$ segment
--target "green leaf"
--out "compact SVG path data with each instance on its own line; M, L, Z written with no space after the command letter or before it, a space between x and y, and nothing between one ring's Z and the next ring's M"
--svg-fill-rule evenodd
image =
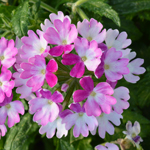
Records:
M128 110L126 110L125 112L124 110L123 117L123 123L127 123L125 122L130 121L132 122L137 121L141 124L150 124L150 120L149 120L142 115L136 112Z
M29 6L28 1L24 1L26 2L20 4L17 9L16 9L11 21L12 21L12 26L13 30L16 35L17 36L21 38L21 37L26 35L28 30L29 18L29 12L28 14Z
M76 150L93 150L93 148L90 143L92 139L91 138L88 138L80 140L76 148ZM76 145L76 144L75 143L75 145Z
M12 127L8 133L6 139L5 146L4 144L4 149L9 150L28 150L29 144L34 141L34 138L37 133L36 130L37 132L38 126L36 122L35 124L32 120L32 115L31 115L28 113L26 114L22 117L20 122L19 124Z
M69 143L65 141L60 139L60 150L75 150L72 144L69 144Z
M120 26L120 19L117 12L114 10L113 10L111 6L106 3L105 3L101 1L99 1L91 0L81 5L81 7L82 7L89 10L90 11L96 14L101 16L105 16L105 17L110 19L119 26Z
M111 0L112 4L114 4L113 7L115 10L121 14L137 13L138 12L145 10L150 10L150 1L148 0L124 0L126 1L122 0Z

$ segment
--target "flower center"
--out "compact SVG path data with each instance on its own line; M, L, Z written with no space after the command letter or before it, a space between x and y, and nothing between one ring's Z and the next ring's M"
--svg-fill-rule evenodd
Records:
M67 40L63 40L62 43L62 45L67 45Z
M87 60L87 58L88 57L85 56L81 57L81 58L83 62Z
M42 48L40 49L40 53L42 53L46 50L43 48Z
M88 42L89 41L92 41L92 37L88 36L90 37L87 37Z
M96 94L93 90L90 95L94 97L95 95L96 97Z
M81 118L84 114L83 113L79 113L79 115Z
M104 67L105 70L107 70L111 67L109 65L105 64Z
M5 106L7 109L11 108L11 106L12 105L8 104Z
M42 69L41 71L41 75L42 73L44 76L45 72L45 69Z
M0 86L2 86L2 82L0 80Z
M132 136L133 138L137 136L136 135L135 133L132 133Z
M1 61L5 59L5 57L4 56L0 56L0 59Z
M51 105L54 103L52 102L54 101L48 100L48 104Z

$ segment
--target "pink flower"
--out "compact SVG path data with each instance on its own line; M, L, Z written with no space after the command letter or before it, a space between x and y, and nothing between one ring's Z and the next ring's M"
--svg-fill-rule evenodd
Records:
M3 135L4 137L7 131L7 129L5 125L0 125L0 140L2 135L3 138Z
M28 36L25 36L21 38L22 43L24 44L21 49L22 49L22 53L24 54L21 54L21 57L24 59L28 59L35 56L36 55L40 55L44 57L46 57L47 56L50 49L50 46L49 48L47 41L44 39L43 34L45 33L39 30L36 31L39 36L39 37L31 30L28 31Z
M34 92L41 88L41 87L44 83L45 78L50 87L52 87L56 85L57 81L57 76L52 73L55 72L56 72L58 68L56 61L52 59L49 62L46 67L46 63L44 57L43 57L39 55L34 56L36 57L30 58L30 63L23 63L21 64L21 68L24 69L20 76L22 79L26 79L30 78L27 82L27 86L30 87L32 87L32 91Z
M46 124L47 126L48 122L53 122L58 116L59 112L59 108L57 104L58 103L62 102L64 100L63 96L60 92L56 91L52 95L50 91L46 90L41 90L40 92L42 95L42 97L38 97L31 100L29 102L30 107L29 110L31 114L34 114L33 121L39 121L39 120L41 121L41 125L45 126Z
M49 16L50 20L46 19L45 18L44 24L45 22L45 25L41 23L41 27L44 32L46 32L46 30L50 27L56 28L55 27L53 23L55 22L53 21L57 19L62 21L62 23L64 19L67 18L68 18L68 19L70 22L71 24L71 20L69 16L68 15L64 16L63 12L59 11L58 10L58 15L54 13L51 13Z
M11 102L13 96L11 94L11 97L5 97L5 101L4 99L3 103L0 103L1 108L0 109L0 125L3 125L5 122L8 115L8 127L11 127L15 125L13 124L20 122L20 120L19 113L23 115L24 113L24 107L21 101L18 100L14 101Z
M60 116L62 110L62 106L60 104L59 107L59 114L56 119L52 122L48 122L47 125L43 126L43 124L40 128L39 133L42 134L46 133L47 138L52 138L54 135L57 128L56 136L59 138L60 138L64 135L65 136L67 136L68 132L68 130L66 130L65 125L66 124L62 123L62 119L61 114Z
M118 51L115 50L115 48L111 48L111 49L103 53L102 60L101 64L98 66L95 72L96 77L99 78L103 75L104 72L107 79L108 80L114 82L121 79L122 78L124 74L128 74L129 72L129 70L127 66L129 61L129 59L125 58L121 58L122 56L122 52Z
M114 109L114 111L118 113L118 114L122 114L123 113L123 109L127 109L129 106L129 102L127 102L130 98L129 94L129 90L125 87L121 86L122 87L119 87L115 89L114 90L114 94L112 96L116 98L117 102L116 104L112 106Z
M12 74L10 70L7 70L7 67L6 69L3 65L1 69L0 80L0 103L4 101L5 97L5 93L7 97L10 97L12 93L12 90L14 86L14 81L10 80L12 81L8 81L11 79Z
M113 135L115 130L114 125L113 127L112 123L116 125L117 126L119 126L121 123L120 119L123 118L121 114L118 114L114 111L113 111L109 114L102 113L100 116L96 117L98 122L98 131L99 135L101 138L105 138L105 136L106 132L110 134L111 135ZM95 133L96 135L96 127L91 133L94 135Z
M112 48L112 47L116 49L116 51L121 51L122 53L122 57L123 57L128 54L129 54L131 49L124 49L127 47L131 44L131 40L129 39L127 39L127 33L125 32L121 32L119 35L119 32L116 28L115 30L109 29L106 34L106 36L105 41L108 48L108 49Z
M77 25L77 28L79 33L82 37L87 39L89 41L95 40L98 43L102 43L104 40L106 36L106 29L104 29L101 33L101 31L103 27L103 26L100 22L96 22L98 21L96 20L92 18L91 20L90 18L90 23L88 20L84 19L82 23L79 21Z
M1 64L7 68L9 68L14 64L16 60L15 55L16 55L18 51L17 48L14 47L15 44L13 40L11 39L10 41L6 40L3 36L0 40L0 58Z
M143 67L140 66L144 63L144 59L138 58L137 58L133 60L132 59L136 57L136 52L131 52L127 55L123 57L126 58L128 58L130 62L128 63L127 67L128 67L130 72L129 73L124 75L125 80L132 83L136 83L139 79L140 81L140 77L136 75L144 74L143 73L147 70Z
M95 89L94 87L94 83L91 77L87 76L88 77L84 77L80 80L80 84L84 90L76 90L73 94L73 98L74 102L80 102L87 98L87 99L84 106L85 108L85 112L86 112L88 116L93 116L91 115L98 116L103 112L109 114L111 111L112 110L111 105L114 105L116 103L116 99L115 98L111 96L114 92L110 85L106 82L102 82L96 85Z
M99 145L98 145L94 148L97 150L119 150L118 146L112 143L106 143L105 146ZM107 148L106 149L106 147L107 147Z
M48 43L56 45L59 45L52 48L51 49L49 53L51 53L49 54L56 57L59 56L64 52L64 53L68 53L72 50L74 46L70 44L73 43L74 43L74 41L77 37L77 35L78 33L76 28L74 24L70 24L70 20L67 18L66 18L62 21L58 19L55 19L54 22L54 27L56 28L50 27L46 30L46 31L44 35L44 37Z
M16 93L21 94L20 98L27 98L32 92L32 87L28 87L27 85L27 81L30 79L24 79L20 78L21 73L22 73L23 69L22 70L21 72L16 72L13 74L14 81L15 83L15 87L17 87L16 92Z
M68 113L68 115L67 115L63 118L62 123L63 123L67 124L65 126L68 131L74 124L74 126L73 133L74 137L78 137L81 133L84 137L87 137L89 133L89 131L95 130L94 129L97 125L98 124L96 118L93 116L87 116L87 113L86 115L84 107L81 107L79 103L75 104L71 104L70 108L72 111L66 110L63 112L61 112L65 114ZM73 110L75 112L72 112Z
M75 49L78 54L79 55L71 54L67 54L63 55L62 63L65 65L71 65L76 64L72 69L70 73L70 74L72 77L81 78L84 73L85 67L83 66L86 66L88 70L93 71L97 68L101 61L100 62L100 58L102 54L102 53L101 49L99 49L96 41L93 41L89 42L84 38L80 39L76 39L74 45L75 43Z

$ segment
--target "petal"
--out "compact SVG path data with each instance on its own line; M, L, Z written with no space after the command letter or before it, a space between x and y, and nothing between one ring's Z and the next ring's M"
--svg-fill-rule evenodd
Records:
M90 92L89 91L81 90L76 90L73 94L73 98L74 102L77 102L75 103L83 101L85 99L89 96Z
M46 74L46 80L48 84L51 88L55 86L57 84L58 80L57 76L56 75L51 73L52 72L50 72Z
M46 67L46 71L49 72L56 72L58 70L58 66L57 62L53 59L51 59L48 63Z
M61 64L67 65L71 65L75 64L80 61L80 57L78 55L74 54L65 54L61 57L63 58L61 62L63 63Z
M82 62L78 62L72 69L70 73L70 76L78 78L82 77L85 71L84 63Z
M62 94L60 92L56 91L55 91L52 96L51 99L52 101L56 103L60 103L63 102L64 98Z
M57 57L61 55L64 51L64 46L60 45L61 46L56 46L50 49L50 52L49 50L50 55L55 56L53 57Z
M82 86L83 89L89 92L91 92L92 91L94 87L94 83L91 77L87 76L85 77L84 77L79 81L81 86Z

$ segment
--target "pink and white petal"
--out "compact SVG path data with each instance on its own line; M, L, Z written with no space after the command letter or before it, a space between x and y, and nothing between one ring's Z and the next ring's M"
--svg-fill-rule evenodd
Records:
M108 147L108 150L119 150L118 146L112 143L107 143L104 145Z
M52 96L51 99L52 101L56 103L60 103L63 102L64 98L62 94L58 91L55 91Z
M17 113L19 113L23 115L25 111L24 108L24 107L21 101L17 100L15 101L14 101L10 103L11 107L15 109Z
M8 126L10 129L13 125L14 127L14 124L20 122L20 118L17 112L12 109L9 109L7 113L8 115Z
M89 91L81 90L76 90L73 94L73 99L75 103L80 102L87 98L90 94L90 92Z
M70 27L71 28L68 36L68 43L74 43L74 40L77 38L78 32L75 25L73 24L71 24Z
M109 29L107 32L105 40L107 47L112 47L113 44L115 40L119 33L119 32L116 28L115 30Z
M101 33L100 33L94 38L92 39L94 40L98 43L101 43L105 40L106 36L106 29L103 29Z
M33 74L31 74L31 73L28 69L27 71L23 71L20 75L20 78L25 79L27 79L33 76Z
M4 124L7 117L7 108L6 110L5 106L2 106L0 109L0 125L3 125Z
M3 102L5 98L5 94L3 90L0 88L0 96L1 94L0 99L0 103L2 103Z
M105 70L105 75L107 79L108 80L112 82L116 82L116 80L119 80L123 77L122 74L116 73L118 72L113 72L110 70Z
M89 131L87 125L85 123L81 125L81 134L85 137L87 137L89 135Z
M78 62L72 69L70 73L70 76L78 78L81 78L83 75L85 71L85 67L83 62Z
M84 90L89 91L87 92L91 92L92 91L94 87L94 83L91 77L90 76L87 76L83 77L81 80L80 78L80 82L79 80L80 84Z
M67 65L71 65L75 64L80 61L80 57L78 55L74 54L65 54L61 57L63 58L61 62L63 63L61 64Z
M61 45L61 41L60 37L58 33L54 28L50 27L46 30L46 31L44 35L43 35L45 39L48 43L57 45Z
M109 150L107 148L101 145L97 145L95 148L98 150Z
M131 40L130 39L126 39L123 43L122 48L126 48L127 47L131 44Z
M32 115L33 114L41 108L48 103L47 100L48 99L42 98L36 98L29 101L29 111Z
M84 19L82 23L80 21L77 23L77 27L79 34L85 38L88 36L89 26L89 21L85 19Z
M86 60L84 63L88 70L91 71L95 71L100 63L101 62L99 58L97 60L96 58L93 60Z
M97 93L101 93L105 94L112 95L114 92L113 88L110 86L111 85L106 82L101 82L99 83L98 83L94 89L95 92Z
M129 74L123 75L126 81L128 82L135 83L139 80L140 80L140 77L138 76L133 75L131 72Z
M62 123L65 123L66 130L69 130L75 123L78 118L78 114L76 113L74 114L68 114L64 119L63 117Z
M88 116L93 116L91 115L95 116L99 116L101 113L102 112L98 104L97 105L97 101L96 103L93 97L90 98L89 97L85 103L84 108L85 106L85 111Z
M4 135L5 137L5 135L7 131L7 129L5 125L0 125L0 131L3 137Z
M46 80L48 84L51 88L55 86L57 84L58 80L57 76L54 74L50 72L46 74Z

